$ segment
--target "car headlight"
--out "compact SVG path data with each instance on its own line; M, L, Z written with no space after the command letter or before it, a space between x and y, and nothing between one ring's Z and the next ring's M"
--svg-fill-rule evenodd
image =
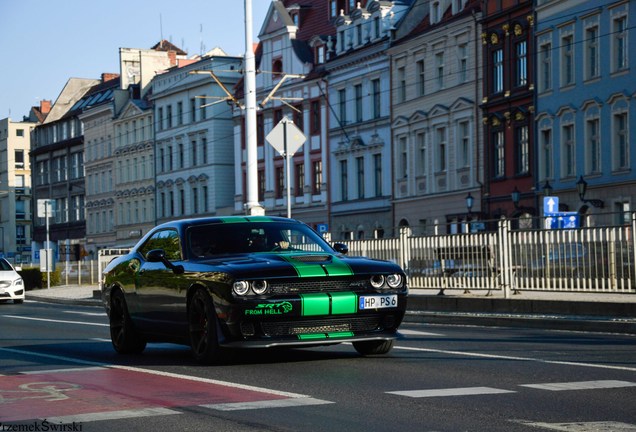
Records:
M377 289L381 288L384 284L385 279L383 275L375 275L370 278L370 282L372 286L372 287Z
M391 274L386 277L386 281L389 287L392 288L397 288L401 286L402 282L402 276L399 274Z
M14 285L19 286L23 286L23 279L21 278L14 280Z
M252 289L255 294L260 295L264 294L267 290L268 286L266 281L264 280L258 280L252 282Z
M235 281L233 285L233 289L234 293L240 296L246 295L249 290L249 283L246 281Z

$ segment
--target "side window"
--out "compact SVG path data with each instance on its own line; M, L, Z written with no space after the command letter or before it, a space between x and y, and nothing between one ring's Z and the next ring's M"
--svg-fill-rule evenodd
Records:
M140 249L140 253L145 257L148 252L155 249L164 249L167 259L171 261L181 260L181 252L179 235L177 231L173 229L168 229L166 230L158 231L151 237L147 241Z

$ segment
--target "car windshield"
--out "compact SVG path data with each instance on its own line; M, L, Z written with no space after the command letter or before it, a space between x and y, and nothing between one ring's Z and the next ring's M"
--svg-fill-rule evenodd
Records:
M13 269L9 263L5 260L4 259L0 259L0 271L12 271Z
M329 245L317 234L306 225L281 222L251 222L243 223L198 225L190 227L187 232L187 237L190 253L193 258L208 258L220 255L243 253L266 252L283 253L293 251L320 252L333 252Z

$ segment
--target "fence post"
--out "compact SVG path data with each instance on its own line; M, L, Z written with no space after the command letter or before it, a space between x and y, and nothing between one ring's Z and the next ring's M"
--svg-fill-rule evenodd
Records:
M411 231L410 227L404 226L400 228L399 257L400 262L398 263L402 268L406 274L409 274L408 266L411 260L411 252L410 243L409 239L411 235Z
M510 237L511 233L510 226L510 220L506 219L501 219L498 224L498 232L499 244L502 246L499 248L500 254L499 258L500 268L500 276L503 289L504 298L508 299L510 295L510 288L513 276L511 270L512 270L511 263L511 244Z

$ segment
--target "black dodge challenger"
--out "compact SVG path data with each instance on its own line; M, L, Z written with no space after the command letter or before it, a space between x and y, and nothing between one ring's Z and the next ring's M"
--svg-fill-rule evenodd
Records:
M115 259L104 269L102 299L109 317L112 343L118 353L141 353L148 342L173 342L189 345L196 360L207 364L221 361L227 348L321 345L348 342L362 355L384 354L390 351L405 313L408 289L405 274L399 266L391 262L348 256L346 245L335 243L333 248L306 224L292 219L261 216L248 217L238 216L180 220L159 225L152 230L126 255Z

